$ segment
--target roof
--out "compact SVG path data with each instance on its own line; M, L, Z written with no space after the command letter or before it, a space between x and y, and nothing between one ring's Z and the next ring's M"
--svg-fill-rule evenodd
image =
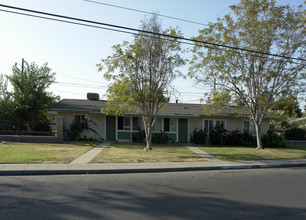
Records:
M202 117L206 116L215 117L237 117L237 114L241 114L246 115L247 113L245 107L237 107L235 106L223 108L221 109L215 106L211 105L205 105L206 112L213 112L210 114L204 113L204 104L195 104L173 103L166 103L164 107L159 110L158 116L169 117ZM65 112L79 112L96 113L100 113L100 109L108 107L105 100L98 100L64 99L50 107L50 111ZM128 112L127 115L140 115L136 113L136 108L132 112Z

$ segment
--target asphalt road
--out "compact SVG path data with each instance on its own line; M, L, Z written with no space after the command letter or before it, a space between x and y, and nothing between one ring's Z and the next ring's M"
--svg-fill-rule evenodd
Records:
M302 219L306 219L306 168L284 168L280 169L269 169L189 172L142 174L123 174L115 175L111 174L99 175L35 176L0 177L0 219L60 219L175 219Z

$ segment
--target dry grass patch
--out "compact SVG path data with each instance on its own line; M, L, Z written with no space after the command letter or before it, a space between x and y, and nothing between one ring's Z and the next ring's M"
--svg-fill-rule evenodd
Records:
M123 143L114 143L104 150L91 162L94 163L133 163L156 162L184 162L205 161L205 160L189 150L185 147L180 145L153 145L153 151L144 151L145 145L143 144L139 144L131 143L133 144Z
M27 143L7 142L0 145L0 163L68 163L99 144L99 142L91 141L81 142L76 142L61 144L34 143Z

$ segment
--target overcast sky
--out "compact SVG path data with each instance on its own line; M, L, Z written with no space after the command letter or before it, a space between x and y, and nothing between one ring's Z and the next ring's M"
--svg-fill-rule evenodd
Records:
M104 95L108 84L103 78L103 74L97 71L96 65L102 59L112 54L112 46L133 39L132 35L87 27L29 17L0 11L0 73L11 75L11 68L16 62L20 64L23 57L29 63L34 62L40 66L46 62L51 69L56 73L56 83L49 90L63 98L86 99L86 92L95 92L100 94L102 99L106 99ZM161 17L164 28L171 26L179 26L185 37L198 36L198 30L203 28L210 22L215 22L217 17L222 17L230 11L229 6L240 2L236 0L94 0L99 2L151 12L156 12L160 14L201 23L202 25ZM118 25L135 28L139 28L140 22L146 15L143 13L94 3L82 0L0 0L0 4L13 6L51 13ZM193 81L189 80L177 79L174 85L181 94L180 102L187 103L198 103L203 94L209 92L209 88L201 86L194 86ZM304 4L304 0L278 0L277 3L295 5ZM188 65L182 70L187 71Z

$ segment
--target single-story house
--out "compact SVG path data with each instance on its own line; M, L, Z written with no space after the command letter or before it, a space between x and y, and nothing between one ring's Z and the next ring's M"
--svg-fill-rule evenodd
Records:
M211 106L205 106L211 110L214 109L212 113L208 115L204 113L202 104L167 103L164 107L159 110L153 130L153 134L163 132L167 133L169 139L175 142L182 142L180 143L190 142L190 136L195 129L202 129L208 131L217 124L222 124L228 130L238 130L242 132L247 131L255 135L254 124L249 120L250 116L246 113L245 108L239 107L230 107L221 110ZM132 141L132 134L143 129L141 115L135 111L129 112L121 116L109 115L100 112L101 108L107 107L105 100L99 100L96 95L87 99L64 99L50 107L50 113L55 116L62 116L64 129L69 129L71 124L75 121L77 123L87 123L92 130L87 130L82 132L81 137L86 138L100 139L118 141ZM265 118L262 123L262 134L266 133L270 127L269 118Z

